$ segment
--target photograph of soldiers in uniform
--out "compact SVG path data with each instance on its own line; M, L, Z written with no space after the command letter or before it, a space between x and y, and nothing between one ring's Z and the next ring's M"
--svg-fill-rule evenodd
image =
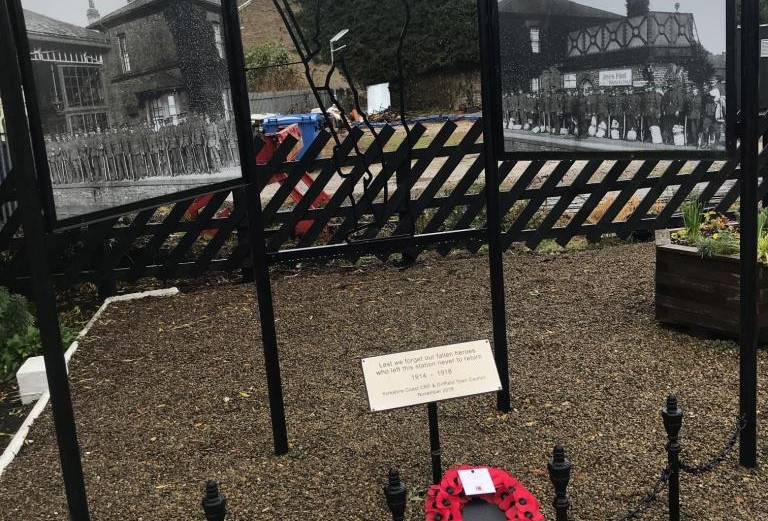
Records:
M726 0L500 0L499 5L504 139L506 152L574 151L599 152L678 150L721 150L725 148L726 88Z
M220 0L187 0L171 2L160 0L22 0L36 90L57 216L59 220L214 184L241 177L226 55L222 29Z

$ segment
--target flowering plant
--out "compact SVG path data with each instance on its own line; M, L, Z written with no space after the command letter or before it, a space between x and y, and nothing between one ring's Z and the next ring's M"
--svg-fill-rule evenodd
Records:
M545 517L541 514L538 500L519 481L503 470L494 468L488 468L496 491L488 494L467 496L463 488L458 471L467 469L478 468L464 465L452 468L445 473L439 485L434 485L428 489L425 503L426 521L463 521L462 511L464 506L474 499L480 499L495 505L504 512L507 520L512 521L544 521Z

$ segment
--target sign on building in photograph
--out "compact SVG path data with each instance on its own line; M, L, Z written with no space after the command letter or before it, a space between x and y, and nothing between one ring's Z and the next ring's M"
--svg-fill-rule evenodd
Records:
M621 70L609 70L599 71L599 85L602 87L632 86L632 69L623 69Z

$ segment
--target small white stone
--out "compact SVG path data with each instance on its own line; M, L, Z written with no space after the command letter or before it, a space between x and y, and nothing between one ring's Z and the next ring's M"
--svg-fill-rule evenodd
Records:
M23 404L28 404L35 401L48 389L44 359L41 355L36 357L32 357L26 360L16 374L20 397Z

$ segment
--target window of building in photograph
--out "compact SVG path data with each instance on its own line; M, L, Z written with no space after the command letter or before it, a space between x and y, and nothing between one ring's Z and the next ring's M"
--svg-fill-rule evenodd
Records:
M68 116L68 119L71 133L75 134L79 134L91 132L102 131L109 128L107 113L103 112L98 112L96 113L74 114Z
M532 52L535 54L540 54L540 29L535 27L530 29L530 36Z
M178 111L175 97L174 93L167 96L168 110L168 116L171 124L176 125L178 124Z
M564 74L563 77L563 88L568 89L577 89L577 78L575 74Z
M222 96L223 110L224 119L228 121L233 118L233 107L231 90L228 88L222 90Z
M225 55L223 38L221 24L217 22L212 23L213 28L215 45L220 58L224 58Z
M78 107L91 107L103 105L104 101L100 70L96 67L80 66L63 66L61 69L67 108Z
M153 127L157 128L165 123L166 113L166 108L163 97L159 97L150 101L147 106L149 122Z
M532 79L531 80L531 92L538 92L540 89L540 79L538 78L534 78Z
M125 33L118 36L118 41L119 51L121 63L122 72L127 73L131 71L131 67L127 44L126 37Z

